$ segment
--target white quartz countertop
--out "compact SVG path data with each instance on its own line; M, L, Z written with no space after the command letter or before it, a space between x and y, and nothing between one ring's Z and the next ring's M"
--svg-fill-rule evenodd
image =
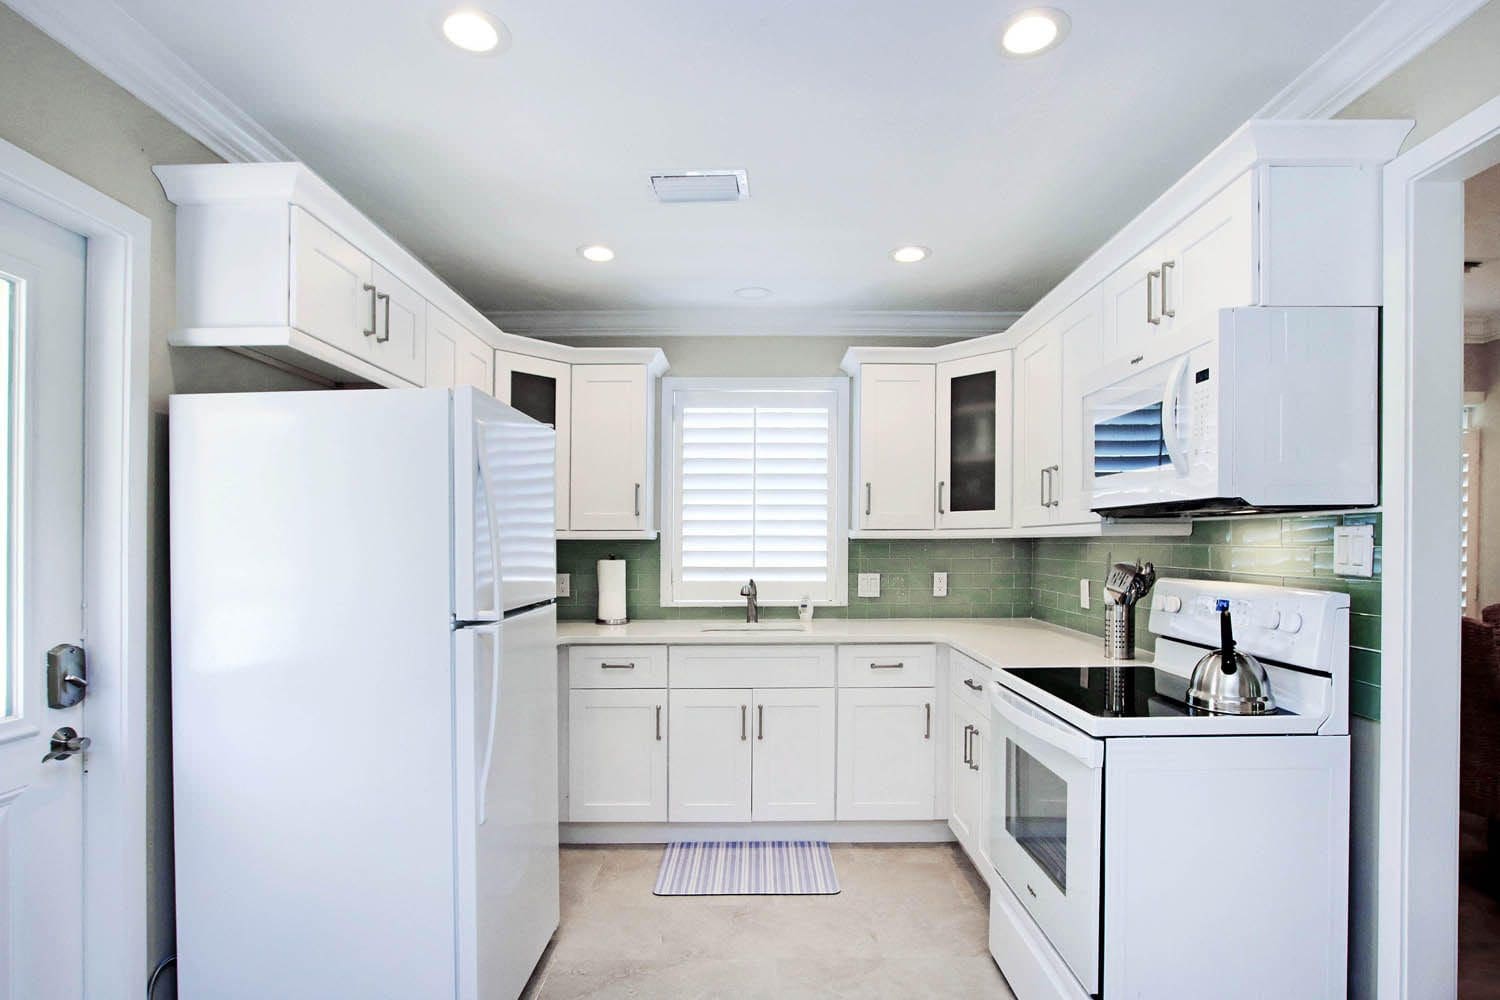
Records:
M606 645L707 644L724 645L775 644L930 643L947 645L991 667L1001 669L1037 666L1075 666L1104 664L1102 638L1032 619L943 619L815 620L806 628L796 621L779 620L738 631L733 621L675 620L643 620L616 627L583 622L559 622L557 629L559 645ZM1141 651L1136 662L1150 662L1150 653Z

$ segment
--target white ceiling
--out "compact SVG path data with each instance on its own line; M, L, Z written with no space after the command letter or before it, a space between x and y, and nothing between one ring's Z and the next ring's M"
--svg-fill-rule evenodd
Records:
M487 0L515 37L503 55L476 58L447 46L436 25L456 0L119 0L122 7L483 309L763 308L734 298L733 289L753 284L774 290L767 306L842 309L1001 310L1025 308L1360 21L1378 0L1055 0L1072 18L1072 32L1060 49L1030 62L1004 59L995 50L997 28L1024 1L766 0L736 4L698 0ZM647 176L665 168L747 168L752 198L735 204L661 205L653 199ZM895 265L887 251L913 241L934 250L923 265ZM608 243L619 255L611 265L586 264L574 251L590 242Z
M1466 317L1500 320L1500 165L1465 181L1465 260L1479 260L1482 265L1464 276L1464 304Z

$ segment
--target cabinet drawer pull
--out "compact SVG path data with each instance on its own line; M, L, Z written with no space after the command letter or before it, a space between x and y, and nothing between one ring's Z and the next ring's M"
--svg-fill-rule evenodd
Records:
M384 309L385 329L384 336L377 335L375 339L377 343L384 343L390 341L390 322L391 296L387 293L377 293L376 298L384 302Z
M741 740L745 742L748 738L747 729L747 717L748 707L745 705L741 705Z
M609 663L605 662L600 665L602 669L610 670L611 669L635 669L635 662L621 663Z
M930 740L932 733L932 704L929 702L924 704L925 714L925 725L924 740Z
M764 740L764 705L757 705L758 731L757 740Z
M1153 281L1161 277L1161 272L1157 270L1150 270L1147 275L1146 292L1146 302L1147 322L1151 325L1161 325L1161 315L1155 311L1153 300Z
M983 686L972 679L965 676L963 683L972 690L978 692L983 690Z
M370 312L369 329L363 330L363 335L367 337L375 336L377 332L377 291L375 286L371 284L363 284L362 289L370 294Z
M1168 272L1176 267L1174 261L1166 261L1162 263L1160 272L1161 276L1160 281L1161 304L1160 315L1167 318L1173 318L1176 314L1175 309L1171 308L1169 304L1168 279Z
M870 663L870 669L875 670L900 669L904 669L904 662L896 662L894 663Z
M661 725L662 705L655 705L655 735L656 741L662 741L662 729Z

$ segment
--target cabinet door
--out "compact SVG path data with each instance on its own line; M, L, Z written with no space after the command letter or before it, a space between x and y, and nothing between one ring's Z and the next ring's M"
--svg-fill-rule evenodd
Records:
M564 363L495 351L494 393L497 399L556 430L556 527L565 531L569 525L571 470L571 416L572 376L570 366Z
M456 370L456 384L473 386L492 396L496 390L493 369L494 349L487 343L469 331L463 330L464 335L459 342Z
M291 211L291 264L290 325L317 339L362 358L368 357L367 342L376 336L377 307L372 260L303 209L293 207Z
M938 528L999 528L1011 525L1012 375L1012 352L1005 351L939 364L936 368L936 425L937 501L936 524Z
M1044 526L1053 522L1053 501L1057 493L1061 437L1062 395L1061 346L1054 326L1049 325L1025 343L1019 351L1017 385L1017 451L1015 497L1017 521L1024 526Z
M990 836L992 799L991 786L992 782L990 754L991 750L987 735L989 722L987 713L970 718L973 729L970 741L970 774L973 785L971 791L974 807L970 855L987 881L995 872L990 854Z
M414 384L420 384L425 374L425 343L427 312L427 302L421 295L378 264L373 264L373 282L376 288L377 312L376 336L368 339L366 356L373 364Z
M1255 304L1255 174L1248 171L1176 226L1163 241L1162 260L1154 266L1162 269L1162 312L1167 315L1166 331L1181 329L1187 324L1211 318L1219 309Z
M752 702L753 718L752 816L755 821L832 821L835 817L835 690L831 688L792 688L784 689L755 689Z
M858 478L856 484L856 524L865 529L930 529L934 527L936 486L935 451L936 406L934 365L917 364L865 364L860 371Z
M922 820L934 818L938 731L934 688L844 688L839 691L838 820Z
M570 692L568 730L569 820L576 822L663 822L668 818L667 690L574 690Z
M1159 244L1150 247L1106 278L1101 284L1104 329L1101 362L1125 356L1143 355L1162 330L1166 320L1162 313L1160 293L1160 269L1166 250Z
M1091 431L1084 419L1083 398L1087 382L1101 363L1102 319L1100 293L1094 289L1071 306L1054 323L1061 345L1062 378L1059 463L1061 467L1057 474L1052 522L1059 524L1094 524L1101 519L1091 511L1092 494L1084 492L1093 458Z
M747 689L678 689L670 691L670 712L669 819L674 822L743 822L752 820L751 783L752 775L751 720L752 692Z
M642 365L589 365L572 366L572 468L570 528L575 531L631 531L647 527L648 519L649 404L648 370Z
M425 357L425 376L422 384L428 388L453 387L458 384L457 377L459 342L467 332L455 321L429 303Z
M974 725L971 711L961 703L955 701L950 706L950 721L948 735L951 752L948 757L950 780L950 804L949 825L959 842L971 856L975 854L981 799L978 780L971 764L971 750Z

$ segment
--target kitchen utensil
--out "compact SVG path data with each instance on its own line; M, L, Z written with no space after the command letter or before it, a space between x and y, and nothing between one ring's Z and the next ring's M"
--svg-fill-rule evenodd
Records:
M1136 603L1148 593L1156 579L1154 564L1126 563L1115 563L1107 575L1104 587L1106 659L1115 660L1133 659L1135 654L1135 617L1134 610Z
M1208 653L1199 659L1192 672L1187 697L1188 706L1218 714L1247 715L1268 714L1276 709L1269 678L1263 666L1254 655L1236 651L1233 635L1230 602L1220 598L1214 605L1220 616L1221 648Z

